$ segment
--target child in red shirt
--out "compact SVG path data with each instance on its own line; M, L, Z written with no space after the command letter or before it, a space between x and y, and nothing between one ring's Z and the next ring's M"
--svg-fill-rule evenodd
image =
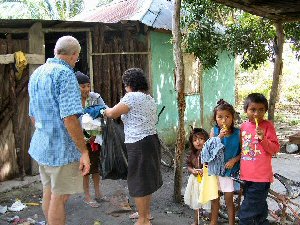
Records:
M253 93L248 95L244 103L244 110L249 120L245 122L241 125L241 138L242 148L240 166L241 180L245 181L245 185L243 189L244 193L244 198L239 213L240 225L255 225L253 224L265 225L269 224L267 219L268 213L267 197L271 182L273 182L272 160L272 156L280 151L280 147L274 126L270 121L264 119L264 116L268 109L268 102L264 95L257 93Z

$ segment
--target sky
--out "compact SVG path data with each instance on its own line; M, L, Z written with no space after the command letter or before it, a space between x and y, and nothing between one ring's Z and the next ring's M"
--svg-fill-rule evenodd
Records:
M85 6L85 10L89 11L90 10L96 8L97 3L98 5L99 0L84 0Z

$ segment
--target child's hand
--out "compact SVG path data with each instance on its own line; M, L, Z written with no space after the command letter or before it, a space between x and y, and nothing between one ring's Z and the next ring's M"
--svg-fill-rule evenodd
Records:
M263 140L265 135L265 133L263 129L259 127L256 128L256 133L258 137L259 140Z
M192 174L195 176L197 176L199 173L201 177L203 174L203 173L202 169L193 169Z
M220 130L220 132L218 136L220 139L224 138L227 134L228 136L228 129L226 128L227 129L223 128Z
M225 164L225 168L228 169L232 169L234 166L236 162L236 160L235 159L231 159Z

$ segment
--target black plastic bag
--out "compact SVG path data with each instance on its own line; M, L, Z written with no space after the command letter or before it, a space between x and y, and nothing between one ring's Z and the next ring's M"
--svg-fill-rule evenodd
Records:
M101 150L102 154L102 179L127 179L128 159L126 147L124 143L125 139L123 124L112 119L107 119L105 127L103 133L103 142Z

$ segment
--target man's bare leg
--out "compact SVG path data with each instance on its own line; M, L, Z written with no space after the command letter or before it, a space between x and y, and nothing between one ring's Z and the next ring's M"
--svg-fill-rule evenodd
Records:
M46 220L47 222L48 220L48 214L49 206L51 198L51 187L49 186L45 187L43 189L42 209Z
M66 220L65 205L70 195L57 195L52 193L48 212L48 221L49 225L65 225Z

